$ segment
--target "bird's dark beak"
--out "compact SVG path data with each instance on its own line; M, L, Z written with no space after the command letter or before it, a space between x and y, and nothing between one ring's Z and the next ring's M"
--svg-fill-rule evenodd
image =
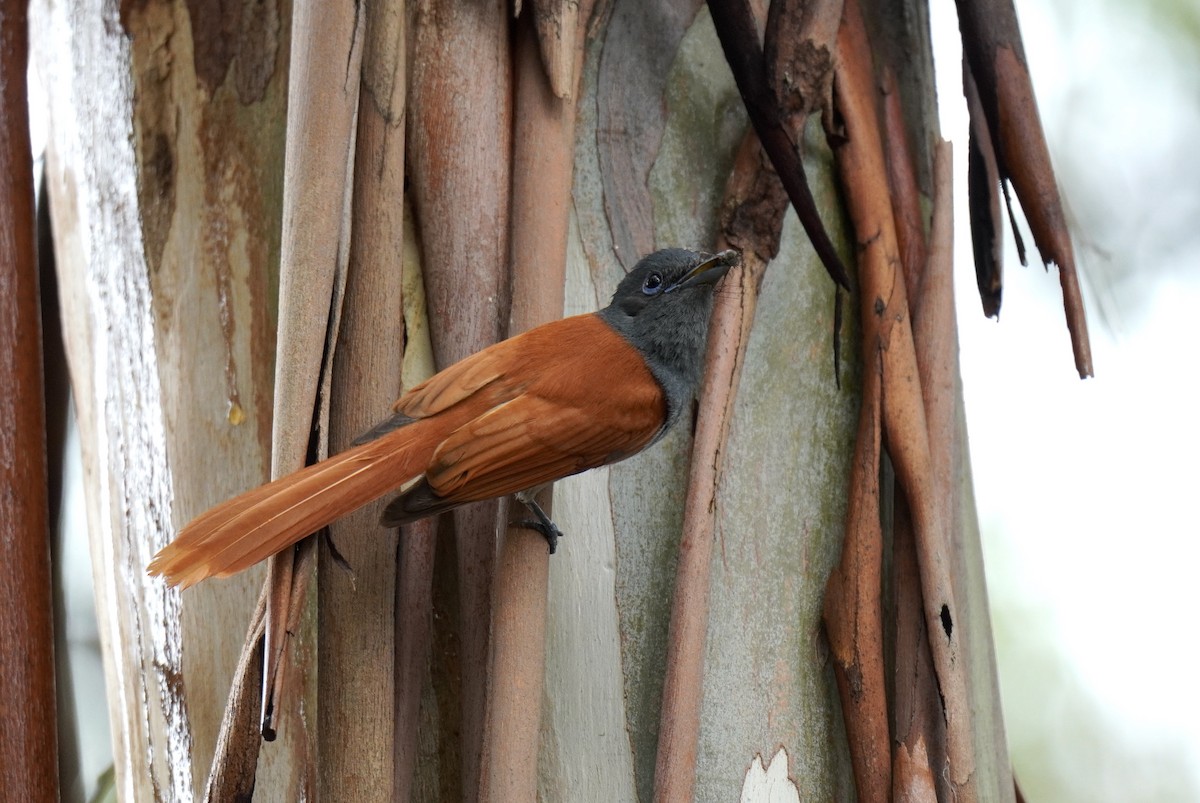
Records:
M741 254L734 250L726 250L707 258L693 268L668 291L686 288L704 284L714 284L724 276L730 268L739 264L741 260Z

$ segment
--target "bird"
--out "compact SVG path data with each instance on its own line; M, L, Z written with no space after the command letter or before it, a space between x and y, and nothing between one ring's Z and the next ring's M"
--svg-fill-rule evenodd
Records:
M532 496L554 480L629 458L661 439L689 408L699 384L716 283L741 259L734 249L712 254L676 248L657 251L641 259L619 283L609 305L595 312L568 317L530 329L466 357L404 393L394 404L392 414L341 452L219 504L191 521L152 559L147 571L183 589L209 578L231 576L283 550L348 513L415 480L385 507L380 524L393 527L477 501L516 494L537 519L521 523L543 533L553 554L560 532Z

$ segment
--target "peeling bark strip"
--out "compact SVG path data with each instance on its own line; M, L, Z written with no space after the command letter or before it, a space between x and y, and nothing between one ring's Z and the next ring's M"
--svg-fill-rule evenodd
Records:
M554 96L565 101L577 97L578 91L577 75L579 75L583 44L578 35L584 30L590 19L593 0L532 0L531 5L537 32L537 41L544 70ZM519 0L516 4L519 15Z
M1078 283L1073 250L1025 58L1013 0L956 0L963 38L963 48L991 134L1000 178L1011 182L1022 205L1035 242L1044 262L1058 267L1076 367L1082 379L1093 375L1085 313Z
M829 48L822 42L799 43L782 37L778 41L791 41L785 53L786 67L771 67L777 80L781 81L785 73L791 90L786 101L777 96L768 79L768 69L748 0L709 0L709 6L719 38L752 123L782 182L804 228L830 276L840 286L849 290L849 278L817 212L797 146L800 132L783 127L783 114L803 119L799 109L815 107L820 101L827 78L819 68L810 71L817 74L808 85L801 84L806 72L795 68L797 63L804 61L801 54L807 53L810 68L822 51ZM840 9L837 2L823 4L819 12L822 16L815 27L819 30L826 24L825 14L836 17ZM794 25L801 15L781 13L775 19ZM823 65L832 68L831 59Z
M717 483L758 296L767 264L778 252L787 197L752 130L743 140L728 183L722 217L723 235L716 248L733 245L743 250L743 266L732 269L714 303L684 510L683 530L671 615L653 798L663 803L693 799L703 686L704 654L709 615L709 595L713 544L716 525Z
M385 4L367 3L359 9L363 19L362 65L353 156L353 181L349 248L344 297L332 361L329 391L329 451L338 453L379 421L400 394L403 341L402 257L404 244L405 14ZM394 640L385 636L396 629L397 533L378 524L386 500L381 499L331 524L330 537L353 570L347 573L330 550L321 549L318 562L317 656L317 718L320 743L317 797L321 799L385 800L394 796L396 760L394 707L396 660Z
M845 540L840 562L831 574L826 587L823 615L830 644L854 770L857 795L860 800L887 800L891 784L891 750L883 659L883 628L881 595L883 535L879 516L882 412L882 358L877 329L864 320L864 357L863 394L851 472Z
M0 788L14 795L38 793L45 801L58 799L58 753L56 731L53 622L46 475L46 434L33 182L26 85L28 61L27 4L21 0L5 0L0 6L0 107L6 111L0 125L0 280L0 429L0 602L0 700Z
M886 160L899 250L908 298L919 298L919 278L926 262L925 228L915 159L905 127L901 93L891 67L885 67L881 81L883 138L886 151Z
M264 586L244 641L249 647L242 652L235 673L226 708L223 715L216 748L216 755L207 782L204 797L205 803L217 803L230 800L250 800L255 788L261 730L259 712L263 671L263 642L265 609L269 590Z
M577 85L583 61L586 25L593 4L586 0L549 27L542 12L532 21L526 16L516 22L514 148L512 158L511 255L512 308L508 331L509 337L562 317L574 157ZM545 539L537 532L515 522L528 517L523 505L510 505L510 520L502 541L494 588L491 674L481 772L481 800L500 802L537 799L539 738L541 731L549 561ZM551 511L551 488L537 497L544 510ZM547 72L539 64L539 45Z
M508 6L504 1L460 3L455 0L421 0L412 15L408 126L409 180L423 247L423 268L433 349L438 366L443 368L501 339L509 309L508 273L512 143L512 71ZM467 801L475 800L480 788L480 763L486 718L492 590L502 505L493 501L462 507L453 512L459 593L457 622L445 622L445 628L458 631L462 671L460 687L455 690L460 713L461 787ZM434 664L444 660L435 643Z
M902 275L877 117L869 44L857 0L847 0L839 40L840 68L835 80L835 103L845 123L846 140L835 152L859 243L864 349L868 357L877 352L882 391L883 434L899 478L912 507L919 553L925 616L944 706L948 743L948 773L960 800L976 800L970 705L960 648L962 624L950 574L949 515L931 487L931 460L928 432L918 375L907 298Z
M1002 249L1003 245L1000 200L1001 180L996 160L996 152L982 107L975 81L971 74L969 64L964 57L963 72L964 91L969 114L968 163L968 199L973 252L978 290L984 313L988 317L998 317L1002 301L1003 283Z
M945 736L939 695L922 608L919 567L910 509L902 493L896 494L893 551L895 630L894 704L895 746L893 757L893 800L904 803L938 800L936 793L939 788L944 800L954 796L941 770L945 762ZM952 476L940 470L961 447L954 429L956 406L953 393L956 374L957 348L953 293L952 163L949 144L941 141L935 150L933 214L928 262L916 269L919 292L914 294L914 340L922 381L938 495L954 510L955 486Z
M350 196L354 122L361 77L363 21L355 6L341 6L334 15L302 2L295 6L289 75L288 127L285 154L275 397L272 442L272 477L280 477L303 466L309 457L310 434L328 408L319 399L329 382L329 366L325 363L336 341L350 233L346 226ZM283 695L280 684L285 681L289 636L284 622L299 618L294 604L304 603L292 590L305 588L307 580L294 580L295 560L311 545L277 555L269 561L267 582L271 590L266 609L262 727L264 738L273 740ZM317 444L318 457L327 450L327 443Z

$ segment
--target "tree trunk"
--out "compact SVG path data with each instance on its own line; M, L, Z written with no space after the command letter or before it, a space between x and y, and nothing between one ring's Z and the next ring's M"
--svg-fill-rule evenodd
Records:
M291 6L288 4L226 8L224 18L188 3L125 4L102 0L33 3L34 51L52 100L49 172L66 337L84 445L90 534L120 790L129 799L188 799L205 789L223 711L264 571L203 584L181 595L145 574L146 563L190 518L269 475L271 455ZM692 428L680 425L654 449L612 467L558 482L553 515L565 535L528 615L545 620L545 665L539 694L501 698L526 682L492 654L492 574L519 572L504 556L504 521L487 507L432 531L401 533L398 549L369 520L338 529L356 578L344 574L324 543L283 692L280 741L264 746L257 770L258 799L297 799L318 789L324 799L393 788L399 800L484 799L521 773L497 780L506 733L486 734L492 717L527 717L523 731L537 739L537 794L543 801L650 800L653 796L670 622ZM785 775L804 800L856 797L841 705L821 616L827 578L839 562L864 370L854 316L842 328L841 386L834 380L833 286L794 215L786 214L779 254L766 266L717 476L713 557L696 750L695 799L724 801ZM509 25L497 5L476 19L451 19L452 3L409 2L406 26L367 17L357 127L345 145L355 164L344 291L329 291L328 385L312 391L315 411L327 402L335 447L387 411L383 380L361 389L367 380L350 350L403 344L406 385L429 371L430 334L444 361L481 347L527 298L507 278L532 246L520 212L529 174L500 165L522 142L511 143L529 52L509 76ZM556 217L549 254L566 247L562 313L596 310L643 251L672 246L713 249L726 185L749 124L707 9L664 1L614 0L580 27L579 86L540 26L543 62L567 133L574 127L570 208L542 211ZM968 469L959 472L958 593L964 597L976 770L981 799L1006 799L1012 789L1001 723ZM931 194L932 143L937 129L925 3L868 11L875 39L908 56L901 79L918 188ZM842 207L833 158L815 119L800 145L819 211L844 262L852 266L856 241ZM436 64L449 39L492 31L495 51L474 48L456 84ZM400 276L402 251L411 255L400 300L363 277ZM383 29L395 47L407 35L406 59L371 55ZM387 149L388 137L404 137L405 151ZM459 295L491 309L468 311Z

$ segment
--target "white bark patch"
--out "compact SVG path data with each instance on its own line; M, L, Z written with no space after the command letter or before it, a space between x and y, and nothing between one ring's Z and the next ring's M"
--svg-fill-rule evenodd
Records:
M765 769L763 765L761 754L755 756L745 776L740 799L742 803L799 803L800 799L799 791L788 775L788 756L785 748L780 747Z

